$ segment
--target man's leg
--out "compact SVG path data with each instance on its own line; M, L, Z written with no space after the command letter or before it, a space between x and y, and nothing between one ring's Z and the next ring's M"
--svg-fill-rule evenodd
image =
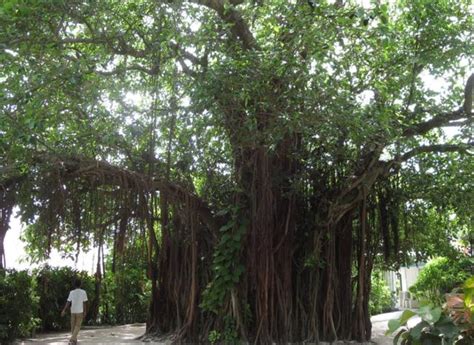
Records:
M71 330L71 334L70 343L74 343L73 337L75 325L76 320L76 316L77 314L70 313L72 314L70 314Z
M77 340L77 336L81 326L83 317L83 313L78 313L73 315L75 315L75 317L74 328L73 328L71 340L72 340L76 342Z
M75 320L76 314L71 313L70 315L71 317L70 321L71 323L71 334L73 334L75 326Z

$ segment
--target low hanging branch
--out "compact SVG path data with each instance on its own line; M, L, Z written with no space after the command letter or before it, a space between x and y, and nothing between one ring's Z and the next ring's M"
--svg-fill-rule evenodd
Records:
M425 134L431 130L436 128L453 125L452 121L461 120L472 116L472 112L474 91L474 72L468 79L465 86L463 106L457 110L449 112L442 113L433 117L433 118L427 121L419 123L415 125L404 130L403 135L405 137L411 137L417 135L421 135ZM461 124L465 124L462 121Z
M78 157L59 157L43 156L37 158L38 162L50 164L55 168L59 168L62 174L65 179L86 179L94 185L114 185L123 188L131 188L139 190L145 190L151 192L157 190L161 192L165 192L170 196L170 201L181 204L192 200L195 210L204 223L208 225L210 229L217 231L222 221L220 218L214 215L209 205L203 200L193 193L189 191L184 187L160 177L151 178L147 175L131 171L127 169L115 166L103 161L99 161Z
M339 192L333 200L330 211L330 219L336 223L348 212L357 207L359 202L363 199L364 191L370 190L379 177L388 175L393 167L418 155L424 153L438 153L457 152L471 154L470 151L474 146L474 142L469 143L453 144L440 144L420 146L400 155L393 160L387 162L379 160L383 147L379 145L370 154L365 157L365 161L360 164L365 167L360 174L351 177L346 184L348 187ZM403 137L411 137L425 134L431 130L452 124L452 121L460 120L468 118L463 124L467 122L472 114L472 108L474 89L474 72L468 79L465 88L465 93L464 106L455 111L442 113L433 117L432 119L417 124L404 130Z
M469 153L468 150L474 148L474 142L469 144L460 145L448 144L441 144L437 145L421 146L414 149L400 156L398 160L400 162L408 160L414 157L419 154L424 153L437 153L456 152Z
M408 128L404 130L403 135L405 137L412 137L416 135L421 135L425 134L434 128L438 128L448 124L452 121L464 119L467 116L463 108L458 109L458 110L450 112L440 114L425 122L420 123Z
M335 197L330 209L330 218L335 224L348 212L352 211L358 206L360 201L363 200L364 190L367 192L375 184L379 177L388 176L393 167L401 165L399 164L423 153L437 153L458 152L472 155L469 150L474 149L474 143L466 144L444 144L420 146L409 151L388 162L384 161L370 162L362 174L353 179L347 188L343 190Z

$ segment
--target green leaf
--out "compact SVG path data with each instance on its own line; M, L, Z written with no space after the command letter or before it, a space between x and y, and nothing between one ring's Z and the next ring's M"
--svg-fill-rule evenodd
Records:
M424 328L429 326L429 324L427 322L423 321L419 322L419 323L409 330L410 336L414 338L415 340L419 340L421 336L422 332L422 331Z
M440 319L435 325L436 328L439 332L441 334L448 338L453 338L457 336L460 332L460 329L454 324L450 318L444 315L440 318Z
M385 333L385 335L390 335L394 333L397 329L401 327L401 323L400 323L399 319L393 319L388 321L388 329Z
M222 232L224 232L232 228L235 224L235 222L233 221L230 222L221 227L220 230Z
M466 280L464 284L463 283L463 288L466 289L474 289L474 275L472 276Z
M419 316L425 321L431 324L433 324L439 320L442 313L442 309L439 307L432 308L429 306L423 306L425 307L421 307L418 313Z
M464 292L464 303L465 307L471 310L471 312L474 312L474 276L472 276L466 280L463 286Z
M229 211L228 209L224 209L219 211L216 213L216 216L222 216L226 215Z
M399 319L399 321L401 325L406 325L409 319L418 314L410 310L405 310L402 314Z
M222 236L221 241L221 243L225 243L231 238L229 234L227 233L226 233Z

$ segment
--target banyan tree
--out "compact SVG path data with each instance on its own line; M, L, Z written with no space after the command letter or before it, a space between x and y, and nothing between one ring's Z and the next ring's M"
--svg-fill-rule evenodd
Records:
M7 230L12 207L16 205L40 249L75 250L75 246L110 243L119 257L134 236L145 238L152 292L147 327L149 333L173 333L177 341L207 341L210 335L225 342L240 339L256 343L349 340L367 341L371 334L368 306L370 276L376 257L394 261L401 255L400 242L410 237L402 223L414 202L425 198L429 187L405 196L403 186L449 170L440 198L446 206L472 194L472 76L467 83L473 58L473 21L471 1L372 1L370 5L355 1L239 0L100 0L7 0L0 5L0 78L2 85L0 123L0 241ZM455 135L445 135L447 127L455 127Z

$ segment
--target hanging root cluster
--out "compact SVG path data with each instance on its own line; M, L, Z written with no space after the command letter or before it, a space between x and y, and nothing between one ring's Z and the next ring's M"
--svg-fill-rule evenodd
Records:
M100 162L77 158L58 159L41 162L29 180L39 188L32 197L36 210L50 245L57 245L64 239L76 241L78 250L92 229L103 261L103 245L107 239L112 239L114 254L113 271L132 236L143 236L148 263L147 275L153 285L147 325L148 334L172 334L176 342L230 342L240 339L256 343L351 340L368 341L371 333L368 305L371 271L381 242L386 258L395 252L398 245L397 213L391 209L397 201L387 183L371 193L364 189L356 191L357 199L341 214L334 215L329 192L339 183L336 171L322 171L300 177L301 191L293 188L299 167L289 154L278 156L262 147L243 151L237 178L241 187L234 195L234 204L225 215L219 215L197 196L177 184ZM8 188L2 188L1 231L11 211ZM98 264L98 289L103 268Z

